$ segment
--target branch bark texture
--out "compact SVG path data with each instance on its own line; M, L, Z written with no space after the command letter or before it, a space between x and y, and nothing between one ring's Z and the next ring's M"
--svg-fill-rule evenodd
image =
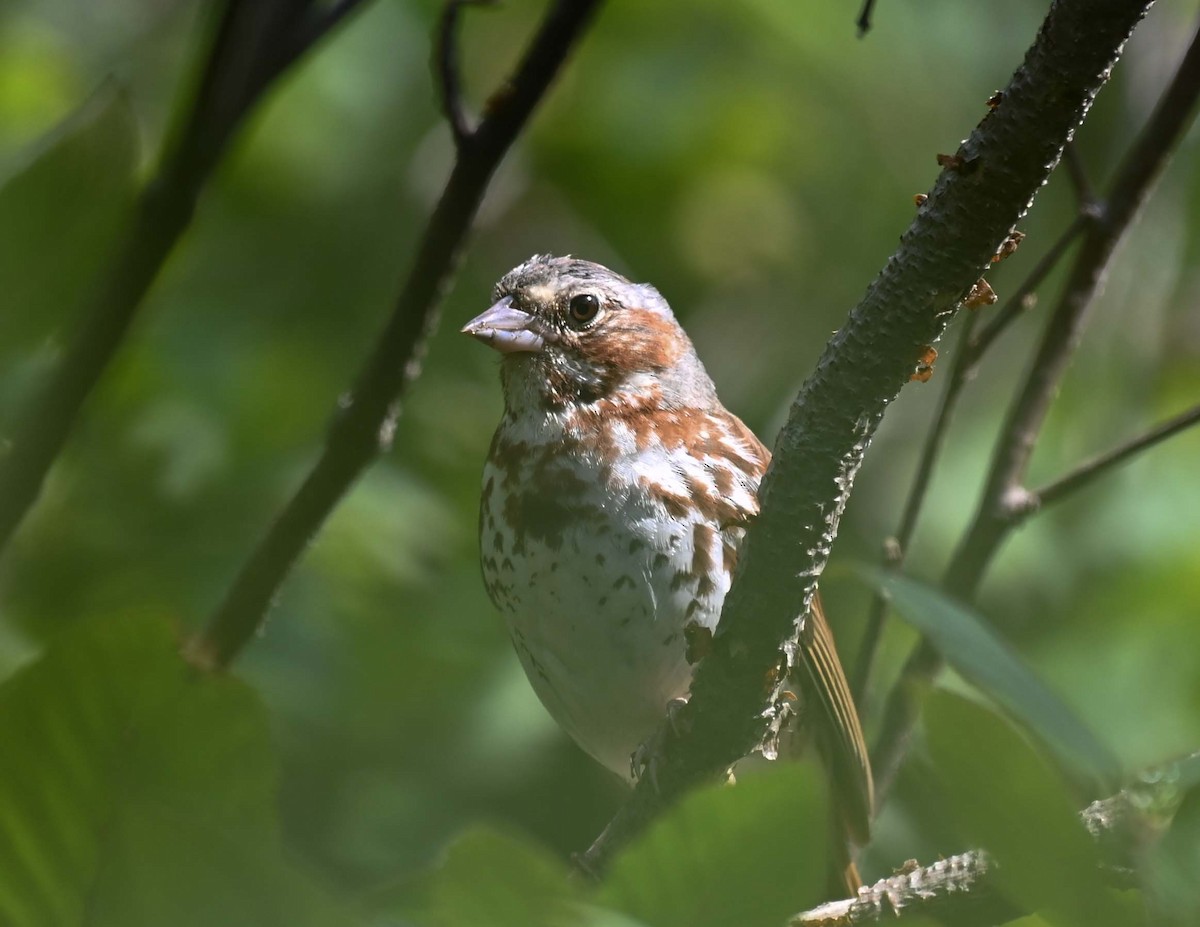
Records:
M1020 909L997 890L996 862L985 850L977 849L922 866L913 861L894 874L860 890L856 897L829 902L793 917L788 927L847 927L871 923L902 924L908 919L931 919L958 927L989 927L1032 912ZM1149 845L1157 839L1186 794L1200 776L1200 754L1195 754L1144 773L1138 782L1112 796L1092 803L1080 813L1080 819L1095 843L1107 883L1124 890L1137 885L1137 866Z
M1054 3L1032 47L997 104L950 160L891 259L827 347L794 403L760 492L762 513L749 531L711 654L698 666L690 703L675 719L684 736L668 737L654 778L647 775L583 860L592 870L602 870L614 851L642 829L655 814L693 784L713 776L771 738L779 691L778 670L809 609L857 471L885 410L911 376L926 346L934 342L1058 161L1063 148L1107 78L1129 34L1152 4L1146 0L1060 0Z
M11 440L11 451L0 464L0 547L2 551L37 498L46 475L61 450L85 402L125 338L143 300L167 258L190 223L200 194L241 121L273 81L360 0L343 2L336 16L309 11L307 0L228 1L217 12L217 25L197 86L165 148L159 169L138 197L130 223L82 311L80 323L49 380L23 409Z
M418 373L425 342L436 324L436 310L493 173L539 103L600 4L600 0L558 0L550 8L515 73L494 95L479 126L469 131L464 122L452 120L458 151L451 176L427 225L390 318L329 429L320 458L241 569L226 596L201 637L192 646L191 655L203 664L224 668L258 629L276 592L312 536L362 471L390 444L401 394ZM451 67L449 38L439 42L444 93L453 94L458 83L446 84L444 69ZM446 98L447 112L461 112L459 99ZM451 0L448 17L456 15L460 3Z
M1021 391L1007 414L975 517L944 574L941 585L954 597L970 602L999 547L1037 501L1023 483L1039 432L1085 327L1089 308L1102 284L1109 260L1191 120L1200 94L1200 35L1198 31L1171 83L1118 170L1103 201L1097 202L1061 297L1051 315ZM897 772L919 712L918 682L931 678L943 664L932 646L924 642L910 657L887 703L881 737L873 753L878 789L886 791Z

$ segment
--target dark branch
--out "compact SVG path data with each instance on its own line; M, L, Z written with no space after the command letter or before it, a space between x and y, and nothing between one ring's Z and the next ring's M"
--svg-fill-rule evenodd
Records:
M953 412L963 388L967 382L968 349L979 315L971 312L964 320L952 368L935 413L933 424L926 436L914 478L897 531L885 544L885 568L897 570L902 566L910 546ZM853 679L854 694L859 705L864 703L888 608L888 596L880 589L873 597L858 654Z
M906 918L931 919L958 927L989 927L1033 912L1020 909L1002 894L996 875L997 864L985 850L974 850L922 866L914 864L861 890L855 898L830 902L793 917L789 927L843 927L880 922L890 924L903 923ZM1137 783L1111 797L1092 803L1080 813L1081 821L1096 844L1102 873L1110 886L1124 891L1138 885L1133 868L1149 842L1168 824L1188 788L1179 784L1200 777L1200 753L1145 773Z
M1035 292L1084 230L1089 222L1097 218L1090 202L1081 205L1081 211L1067 228L1043 255L1025 280L1005 303L966 345L964 375L968 376L974 367L1001 334L1028 309Z
M192 657L205 664L224 668L258 629L274 596L304 548L348 488L390 442L401 394L418 372L428 335L436 324L436 309L491 177L585 29L601 0L558 0L549 9L513 76L493 99L486 116L470 136L470 144L459 149L452 173L430 218L393 312L328 432L320 458L249 557L202 635L191 646Z
M863 38L870 29L872 25L872 15L875 4L875 0L864 0L863 4L856 22L859 38Z
M434 45L434 70L443 111L457 148L463 147L473 134L463 104L457 47L457 35L458 23L462 7L468 5L492 5L496 0L447 0L440 18Z
M191 220L197 200L236 130L265 89L298 54L294 37L305 8L290 0L257 0L253 3L228 2L217 8L214 33L198 81L167 140L158 170L139 196L131 220L110 261L79 312L81 320L56 368L17 418L8 454L0 464L0 552L4 549L39 493L47 472L64 445L82 407L127 334L148 289Z
M942 394L932 427L927 436L897 533L885 545L884 568L897 570L902 566L911 543L944 440L944 436L964 387L972 378L979 361L1007 328L1032 305L1037 289L1066 253L1070 246L1096 216L1094 204L1088 200L1080 202L1080 213L1046 252L1000 310L976 334L978 314L972 313L965 324L946 387ZM873 665L886 619L888 599L885 592L877 590L873 597L855 667L854 692L860 705L866 697Z
M1062 295L1048 323L1038 351L1020 393L1006 418L976 515L944 575L943 586L954 598L971 601L989 564L1015 522L1014 513L1028 508L1029 500L1023 481L1042 423L1080 339L1090 306L1114 249L1165 164L1171 150L1189 124L1200 89L1200 36L1198 32L1164 95L1120 167L1095 220L1089 226ZM942 663L930 644L922 643L909 659L888 701L881 736L873 752L877 788L886 791L899 766L918 714L916 683L932 677Z
M934 342L1046 179L1070 134L1086 114L1128 35L1150 5L1148 0L1060 0L1054 3L1037 39L997 105L960 148L901 241L901 245L830 343L795 401L759 494L763 511L749 529L711 653L697 668L689 704L676 715L677 737L664 728L664 748L654 777L643 777L632 797L587 852L584 863L601 872L613 853L691 785L708 780L757 747L770 742L779 713L778 667L794 649L790 643L807 615L859 465L887 405L910 378L922 353Z
M294 30L294 34L279 61L279 70L286 68L297 58L306 52L319 40L330 33L347 17L363 5L363 0L336 0L323 9L310 12L304 21Z
M1085 462L1072 471L1049 484L1029 494L1033 505L1038 508L1048 507L1088 485L1096 479L1140 453L1175 435L1200 421L1200 404L1180 414L1139 436ZM1026 518L1032 509L1021 516Z
M1064 161L1068 176L1075 190L1079 201L1086 206L1094 201L1095 197L1092 185L1088 177L1078 146L1073 143L1067 146L1064 153Z

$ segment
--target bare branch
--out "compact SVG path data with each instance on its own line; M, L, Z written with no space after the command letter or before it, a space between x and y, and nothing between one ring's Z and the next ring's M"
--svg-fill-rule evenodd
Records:
M989 927L1032 912L1021 910L997 891L996 863L985 850L971 850L922 867L913 862L893 875L861 889L856 897L830 902L794 916L788 927L844 927L881 922L889 924L903 923L907 918L929 918L958 927ZM1169 822L1183 796L1200 776L1200 752L1143 773L1139 781L1113 796L1093 803L1080 813L1081 821L1097 845L1106 881L1115 888L1126 889L1136 886L1133 866L1145 848Z
M1089 226L1067 282L1020 393L1006 418L976 515L944 575L942 584L953 597L970 602L991 560L1015 522L1015 516L1028 507L1028 493L1021 484L1040 429L1062 377L1079 342L1090 305L1119 238L1129 226L1176 143L1189 124L1200 90L1200 36L1198 32L1161 100L1123 162L1096 219ZM926 641L912 654L890 696L879 741L873 753L877 792L886 792L897 771L918 714L915 682L933 677L942 664L937 652Z
M1148 449L1190 427L1200 421L1200 404L1136 437L1129 440L1108 451L1085 462L1072 471L1040 489L1029 492L1030 500L1035 508L1045 508L1083 488L1112 469L1126 462L1139 453ZM1035 509L1030 509L1020 517L1026 517Z
M323 9L309 13L304 21L293 30L293 34L278 62L278 71L286 68L297 58L306 52L318 41L333 30L347 17L363 5L363 0L336 0Z
M1082 209L1086 210L1087 206L1094 201L1095 195L1079 150L1076 144L1072 142L1066 148L1064 152L1064 161L1068 176L1075 190Z
M1030 307L1031 297L1087 226L1088 222L1097 217L1091 209L1081 212L1043 255L1024 281L1006 301L1003 307L991 316L990 321L967 343L965 353L967 366L963 373L969 376L970 372L1000 335Z
M875 4L875 0L863 0L863 4L856 22L859 37L863 38L871 28L872 24L872 16Z
M549 8L516 71L490 105L486 116L471 135L471 144L459 148L452 173L427 224L393 312L328 431L321 456L243 566L203 633L189 647L191 658L204 665L226 667L260 626L272 599L309 540L358 476L390 444L402 392L417 375L428 336L436 324L436 310L490 179L584 31L601 0L558 0Z
M910 546L953 412L963 388L967 382L968 350L979 315L970 312L964 319L952 368L924 444L900 523L894 536L885 542L884 567L897 570L902 566ZM854 694L858 703L862 705L866 696L873 664L878 648L888 608L888 596L880 589L874 595L857 657L853 679Z
M4 549L39 494L46 475L64 445L85 402L124 339L150 286L191 220L196 203L227 144L265 89L300 53L293 39L304 6L289 0L257 0L253 3L227 2L216 8L213 33L196 87L186 98L175 131L168 137L158 170L139 195L131 220L109 263L79 312L81 320L56 368L17 418L8 454L0 463L0 552Z
M947 165L894 255L830 343L796 399L760 491L762 513L749 528L711 652L697 667L690 703L675 715L675 729L663 727L663 750L654 777L647 776L584 857L591 870L602 871L614 852L693 784L710 779L757 747L770 747L780 718L779 666L797 651L791 643L808 613L857 470L886 407L912 375L919 357L938 336L1042 185L1072 131L1084 117L1129 34L1149 6L1149 0L1058 0L1003 96Z
M942 395L932 428L927 436L897 533L885 543L884 568L898 569L903 563L912 539L949 423L963 389L972 378L979 361L1012 323L1031 307L1037 289L1056 266L1090 222L1098 217L1093 201L1081 199L1079 214L1045 253L999 311L978 331L976 313L968 316L945 390ZM866 698L872 668L887 614L887 594L878 589L873 597L855 666L854 692L860 703ZM1072 153L1074 146L1069 143L1064 153Z
M457 27L462 7L469 5L494 5L495 0L446 0L439 22L434 47L433 68L437 82L442 109L451 130L456 147L461 148L468 143L472 135L472 131L463 102L457 50Z

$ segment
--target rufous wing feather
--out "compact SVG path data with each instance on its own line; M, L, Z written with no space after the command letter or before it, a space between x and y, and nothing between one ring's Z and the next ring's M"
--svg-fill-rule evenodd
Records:
M865 844L869 838L870 824L873 813L873 783L868 752L855 704L818 596L814 598L813 606L800 638L798 678L813 716L819 746L827 753L835 799L850 838L857 844Z

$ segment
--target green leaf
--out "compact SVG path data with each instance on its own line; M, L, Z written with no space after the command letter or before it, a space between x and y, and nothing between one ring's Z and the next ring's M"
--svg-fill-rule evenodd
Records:
M1066 703L1044 683L1022 659L976 612L946 596L943 592L911 578L876 570L863 570L865 576L890 598L899 616L925 636L959 674L991 698L1071 770L1090 776L1099 794L1111 793L1123 778L1119 760Z
M0 315L0 352L11 355L35 347L69 317L111 247L114 235L128 216L134 198L137 137L135 122L124 95L108 84L38 143L27 164L0 187L0 291L5 309Z
M993 854L997 862L996 877L1001 892L1024 910L1044 912L1055 923L1092 927L1121 924L1101 878L1098 853L1067 793L1064 783L1014 728L989 709L950 692L938 691L931 694L924 711L930 751L941 776L947 807L966 835Z
M582 921L582 915L571 911L571 902L577 897L576 889L569 883L566 867L542 848L503 834L485 826L478 826L459 837L450 848L443 864L434 875L430 891L433 922L448 927L558 927Z
M346 923L325 899L285 862L275 825L275 771L266 721L255 696L236 680L200 675L181 661L173 635L165 623L145 616L82 622L63 635L43 657L0 685L0 742L5 748L0 770L0 923L14 927L85 924L94 927L247 925L257 927Z
M618 857L602 889L599 901L657 927L760 927L776 927L818 900L826 878L827 813L819 776L806 765L781 763L747 777L734 786L715 786L693 793L651 826L647 833Z
M1196 878L1200 870L1200 787L1193 787L1184 796L1169 829L1160 842L1150 852L1146 861L1144 880L1149 892L1153 897L1156 922L1171 925L1193 925L1200 922L1200 881Z

